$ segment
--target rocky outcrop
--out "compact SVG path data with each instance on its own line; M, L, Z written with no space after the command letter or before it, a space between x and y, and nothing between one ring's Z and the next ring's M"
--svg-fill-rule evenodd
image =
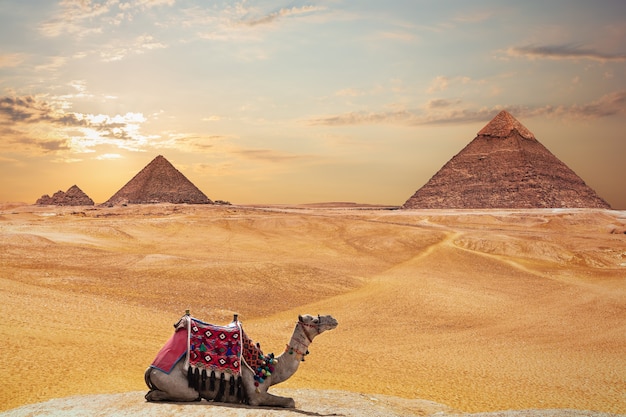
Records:
M74 185L65 192L59 190L50 197L49 195L44 195L36 201L35 205L47 205L70 206L75 206L94 205L94 201L76 185Z
M476 138L441 168L430 180L405 202L402 208L409 209L477 209L500 208L610 208L609 204L595 193L585 182L538 141L532 133L511 115L503 110L477 134Z
M164 157L160 155L154 159L102 205L108 206L128 204L180 203L195 204L214 204L211 200L180 172Z

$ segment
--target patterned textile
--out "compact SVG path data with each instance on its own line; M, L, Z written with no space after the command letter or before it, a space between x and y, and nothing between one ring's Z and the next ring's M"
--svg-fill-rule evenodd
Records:
M241 335L242 331L238 322L231 326L226 327L209 324L196 319L191 318L190 348L189 351L189 368L211 371L218 373L227 373L233 375L239 375L241 371Z
M264 357L259 345L255 345L253 341L243 332L242 342L243 346L243 358L245 362L252 370L256 370L260 366L264 365Z

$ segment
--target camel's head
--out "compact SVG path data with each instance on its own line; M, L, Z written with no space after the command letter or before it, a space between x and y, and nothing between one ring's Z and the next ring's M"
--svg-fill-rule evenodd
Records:
M315 330L318 335L325 331L334 329L338 326L338 322L331 315L321 316L304 315L300 315L298 318L301 325L307 328Z

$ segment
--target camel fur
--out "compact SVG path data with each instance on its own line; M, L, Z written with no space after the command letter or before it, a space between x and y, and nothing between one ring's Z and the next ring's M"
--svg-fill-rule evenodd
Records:
M150 366L145 372L145 381L149 389L145 397L149 402L164 401L187 402L204 400L231 403L239 403L243 402L253 406L263 406L291 408L295 408L295 401L291 398L277 396L269 393L268 388L289 379L297 370L300 364L308 353L308 348L314 338L325 331L335 329L339 323L331 316L319 316L303 315L298 317L298 321L284 353L276 357L277 362L274 366L274 371L261 382L255 381L254 371L242 359L241 374L241 381L243 389L243 399L235 394L228 386L231 381L225 380L226 388L217 384L213 387L207 386L199 390L189 387L187 372L185 368L185 361L180 360L168 374ZM178 328L186 327L190 316L185 316L174 326Z

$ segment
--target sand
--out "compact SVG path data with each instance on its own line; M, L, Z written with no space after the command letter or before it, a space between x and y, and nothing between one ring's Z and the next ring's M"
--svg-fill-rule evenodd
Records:
M397 401L428 401L459 412L492 412L500 410L569 409L626 414L626 211L570 210L402 211L352 207L264 207L157 205L120 207L42 207L6 204L0 207L0 366L7 376L0 381L0 411L68 396L102 394L132 395L144 389L143 371L173 331L172 324L188 309L198 318L220 324L228 323L237 312L248 334L267 352L282 352L299 313L334 315L340 327L317 338L296 376L275 388L293 391L297 403L312 404L311 414L327 392L398 397Z

